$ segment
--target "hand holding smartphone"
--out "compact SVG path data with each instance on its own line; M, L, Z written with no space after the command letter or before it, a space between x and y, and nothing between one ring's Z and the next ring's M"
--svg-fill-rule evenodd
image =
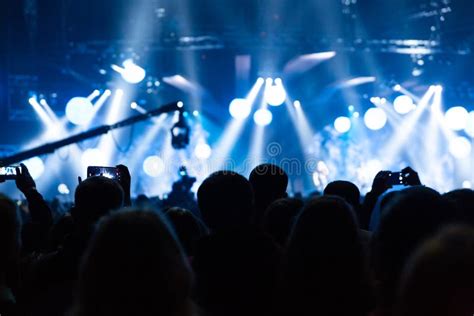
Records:
M0 167L0 180L15 180L17 175L16 170L17 166L8 166L6 167Z
M100 176L106 177L112 179L120 181L121 175L120 171L115 167L94 166L89 166L87 169L87 177Z

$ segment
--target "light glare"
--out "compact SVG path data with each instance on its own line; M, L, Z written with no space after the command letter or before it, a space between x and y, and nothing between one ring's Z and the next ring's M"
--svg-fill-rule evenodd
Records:
M364 116L364 122L367 127L368 128L372 130L379 130L383 128L386 124L387 120L387 116L385 112L385 111L380 108L371 108L369 109L368 109Z

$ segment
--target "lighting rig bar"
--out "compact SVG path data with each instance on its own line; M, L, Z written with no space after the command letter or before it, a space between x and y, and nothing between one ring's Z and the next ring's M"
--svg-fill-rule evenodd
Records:
M24 151L7 157L0 158L0 167L7 166L21 162L30 158L46 154L49 154L63 147L73 144L108 133L109 131L138 123L159 115L175 111L183 111L182 107L178 106L178 102L174 102L162 106L158 108L139 115L134 116L111 125L104 125L79 134L74 135L67 138Z

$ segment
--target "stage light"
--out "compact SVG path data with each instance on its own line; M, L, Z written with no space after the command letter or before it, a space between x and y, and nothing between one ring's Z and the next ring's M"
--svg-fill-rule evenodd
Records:
M44 124L47 126L49 126L53 125L53 123L52 119L48 114L45 109L46 108L43 108L37 100L36 96L33 96L28 99L29 103L33 108L43 123Z
M356 109L355 108L353 105L349 105L348 107L348 111L351 112L352 112Z
M273 106L279 106L283 104L285 102L286 98L286 92L284 86L283 88L282 79L278 78L274 80L274 84L268 84L268 80L266 85L265 87L264 94L265 102L270 105Z
M100 91L96 89L86 98L89 99L91 101L95 98L100 95Z
M22 162L26 165L30 174L33 179L36 180L44 173L45 168L44 163L42 159L38 157L34 157Z
M445 116L445 122L448 127L452 130L457 131L459 131L465 128L466 128L469 114L465 108L460 106L456 106L451 108L446 111Z
M402 89L401 85L397 84L393 87L394 92L395 91L401 91L401 87Z
M296 100L293 102L293 106L298 109L302 108L301 107L301 102L298 100Z
M182 101L178 101L177 103L177 107L179 108L183 108L184 107L184 103Z
M132 84L136 84L142 81L146 76L146 71L141 67L135 64L132 59L128 59L123 62L123 67L118 66L116 65L112 65L111 68L115 71L121 74L122 78L126 81Z
M133 109L137 109L138 105L136 102L131 102L130 106L132 110Z
M238 119L244 119L248 117L250 115L252 106L251 106L250 102L246 99L237 98L231 101L229 108L229 112L233 118Z
M110 89L106 89L104 92L104 95L109 96L112 94L111 90Z
M70 191L67 185L63 183L59 184L57 190L59 191L57 192L63 195L66 195L70 193Z
M470 111L472 112L469 112L466 124L465 131L470 137L474 138L474 111Z
M343 116L336 118L336 120L334 122L334 128L335 128L337 132L342 134L347 132L350 130L351 126L351 121L348 117Z
M149 156L144 160L143 165L143 169L145 173L146 174L151 177L157 177L161 175L165 170L165 164L161 158L157 156Z
M197 158L201 160L205 160L207 159L211 156L212 152L212 151L211 147L207 144L203 142L198 144L197 144L196 148L195 146L194 154Z
M360 117L360 113L358 112L353 112L352 116L355 118L359 118Z
M449 150L451 154L455 157L460 159L465 158L469 156L471 152L471 144L469 140L465 137L456 137L452 139L451 139L449 143Z
M267 109L264 108L257 110L254 114L253 118L255 123L260 126L265 126L269 125L272 121L273 117L271 112Z
M265 84L265 79L261 77L259 77L256 82L258 86L259 85L263 85L264 82Z
M82 153L81 160L83 167L85 168L89 166L102 166L107 165L107 160L105 156L102 151L96 148L90 148L88 149L87 149Z
M402 114L406 114L413 110L415 107L414 103L412 98L406 95L401 95L397 97L396 97L393 103L394 108L397 113Z
M464 182L463 180L462 187L463 188L468 189L472 189L472 185L471 181L467 180L465 180Z
M75 97L68 102L66 106L66 116L70 122L76 125L84 125L90 122L93 117L95 112L92 104L90 100L86 98L80 97Z
M190 129L186 121L184 112L179 112L179 116L178 120L173 126L171 129L172 141L171 139L172 145L173 149L183 149L189 144L190 136Z
M385 112L385 111L380 108L371 108L369 109L368 109L364 116L364 120L365 124L369 129L374 130L378 130L382 129L385 125L387 121L387 116Z

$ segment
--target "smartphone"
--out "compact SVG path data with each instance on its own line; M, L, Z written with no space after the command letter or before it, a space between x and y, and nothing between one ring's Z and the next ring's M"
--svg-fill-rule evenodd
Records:
M6 180L14 180L16 177L16 166L8 166L6 167L0 167L0 177Z
M389 176L387 185L388 184L393 186L394 185L405 185L405 178L402 172L390 172Z
M87 169L87 177L100 176L106 177L111 179L118 180L120 179L120 173L118 169L114 167L93 166L89 166Z

